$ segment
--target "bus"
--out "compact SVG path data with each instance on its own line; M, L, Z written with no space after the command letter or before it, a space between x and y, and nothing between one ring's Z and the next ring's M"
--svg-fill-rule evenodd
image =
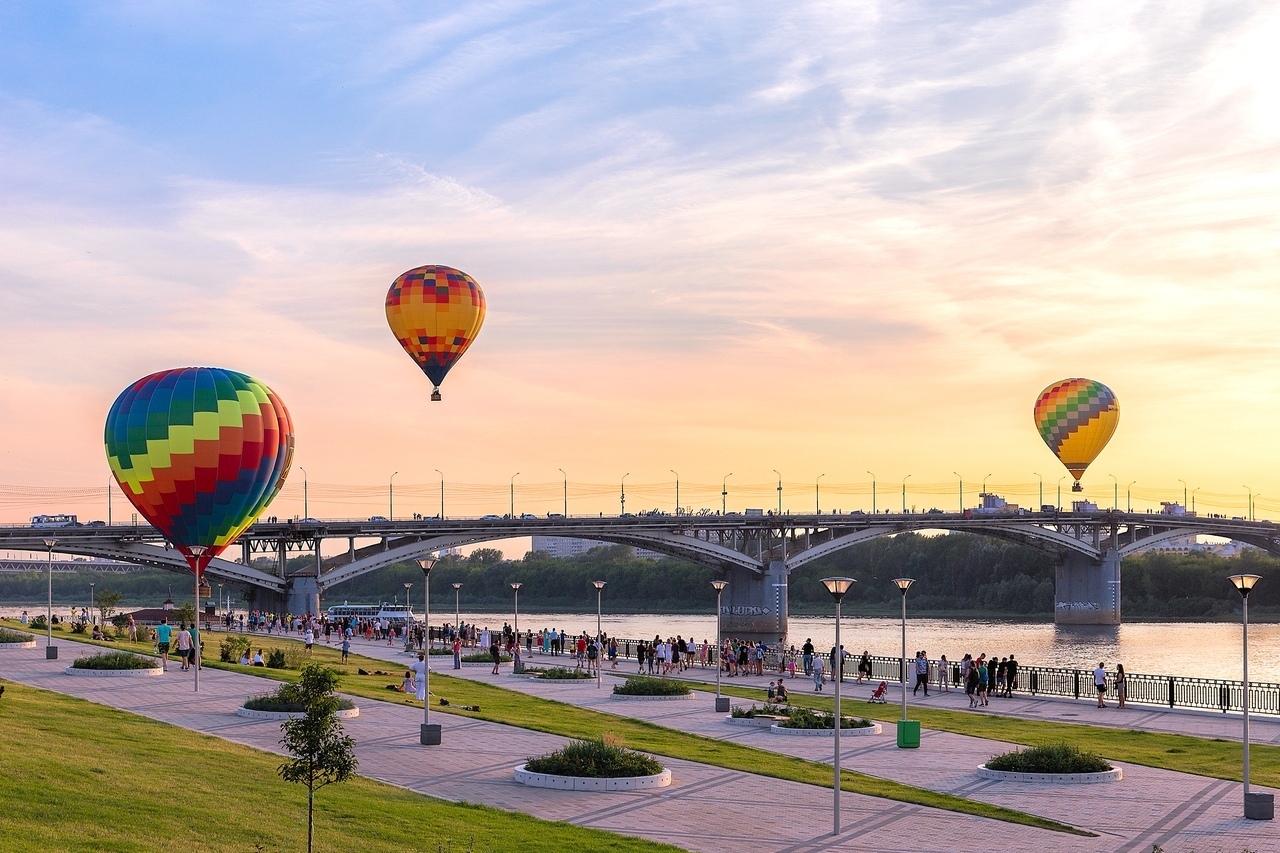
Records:
M45 514L32 517L31 522L31 526L36 527L75 527L80 526L77 515L73 514Z

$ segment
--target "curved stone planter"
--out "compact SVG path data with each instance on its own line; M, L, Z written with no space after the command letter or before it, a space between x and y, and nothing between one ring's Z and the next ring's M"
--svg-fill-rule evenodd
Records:
M807 729L787 728L776 724L770 727L770 733L791 736L826 737L834 737L835 729ZM881 724L876 723L869 727L845 728L840 729L842 737L851 736L855 737L876 735L882 732Z
M11 649L28 649L37 647L37 643L35 639L28 641L4 643L0 643L0 651Z
M514 778L516 782L533 787L561 790L584 791L634 791L662 788L671 785L671 774L669 769L653 776L602 778L563 776L529 772L522 763L514 769Z
M465 668L478 667L485 667L492 668L493 664L492 659L484 662L472 662L462 661L461 666ZM509 661L500 661L499 667L509 667L514 662ZM448 668L452 669L452 658L448 658ZM431 669L437 669L435 666Z
M549 679L541 678L535 675L529 677L521 673L521 677L525 677L530 681L535 683L550 684L591 684L597 681L596 677L576 679Z
M730 715L724 718L726 723L737 726L753 728L769 728L786 718L773 717L769 716L747 717L734 717Z
M236 710L236 715L246 718L264 720L283 720L296 719L305 716L305 712L260 711L240 706ZM349 719L358 717L360 712L358 707L349 709L337 711L334 716L340 719Z
M692 692L685 694L653 696L647 695L635 695L612 693L610 694L613 699L622 700L690 700L696 698L696 694Z
M85 677L102 677L106 678L117 677L136 677L159 676L164 674L165 670L160 667L141 669L115 670L101 670L77 668L68 665L63 672L67 675Z
M1094 773L1065 773L1061 774L1043 773L1032 773L990 770L984 765L978 765L977 772L980 777L991 780L1046 784L1092 784L1122 781L1122 768L1116 767L1109 771Z

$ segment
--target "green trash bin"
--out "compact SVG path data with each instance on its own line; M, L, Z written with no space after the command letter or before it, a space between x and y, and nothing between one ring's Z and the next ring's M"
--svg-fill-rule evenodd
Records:
M920 722L913 720L904 720L897 723L897 746L900 748L919 748L921 736L920 733Z

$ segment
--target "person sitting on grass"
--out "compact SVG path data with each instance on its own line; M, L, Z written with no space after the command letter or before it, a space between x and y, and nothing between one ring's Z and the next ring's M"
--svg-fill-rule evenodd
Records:
M261 647L255 654L252 661L252 666L259 667L265 667L265 661Z
M789 697L787 689L781 679L779 679L776 690L774 700L778 704L789 704Z
M409 694L413 694L417 692L414 677L412 672L406 671L401 685L398 692Z
M248 666L252 665L252 661L250 657L247 648L242 654L239 660L239 664L243 666Z

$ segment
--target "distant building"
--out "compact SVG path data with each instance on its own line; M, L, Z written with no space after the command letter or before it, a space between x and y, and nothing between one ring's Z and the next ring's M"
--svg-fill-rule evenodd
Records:
M532 551L543 551L553 558L575 557L585 554L596 547L611 547L614 543L588 539L534 535L532 539ZM659 559L665 555L645 549L637 548L631 548L633 555L641 559Z

